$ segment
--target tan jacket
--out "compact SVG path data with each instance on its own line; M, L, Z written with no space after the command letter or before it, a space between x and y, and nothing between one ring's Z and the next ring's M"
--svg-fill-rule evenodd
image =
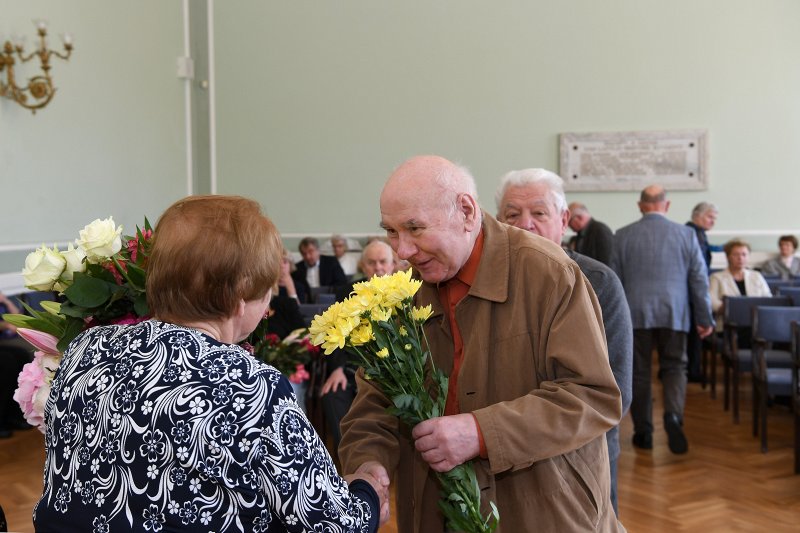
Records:
M557 245L537 236L499 223L483 213L484 247L474 285L455 310L464 343L464 358L458 381L460 410L476 415L485 440L489 460L475 460L485 516L490 499L497 504L501 518L498 533L524 532L611 531L625 530L617 523L609 497L609 465L604 433L620 421L621 398L608 362L600 311L595 295L578 268ZM353 472L363 461L376 460L388 469L397 488L397 519L400 532L430 533L443 531L442 517L437 508L438 492L433 473L414 449L409 429L384 412L389 401L369 382L359 378L357 398L342 425L344 434L339 451L345 472ZM453 340L434 285L424 283L416 297L419 305L433 304L434 314L424 326L436 365L447 373L452 370Z

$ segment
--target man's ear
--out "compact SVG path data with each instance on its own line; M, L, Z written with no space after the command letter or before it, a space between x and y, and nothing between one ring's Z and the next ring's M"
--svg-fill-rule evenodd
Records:
M458 205L459 211L464 217L465 230L470 233L481 221L481 211L475 199L469 193L462 193L458 199Z

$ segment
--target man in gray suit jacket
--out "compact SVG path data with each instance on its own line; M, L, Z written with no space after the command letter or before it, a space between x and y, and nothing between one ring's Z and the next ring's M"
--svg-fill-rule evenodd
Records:
M532 168L507 173L502 179L496 193L497 215L498 220L539 235L560 245L565 233L570 214L564 194L562 177L546 169ZM614 272L601 262L568 249L567 254L575 261L595 292L601 308L611 370L621 393L623 417L631 404L631 391L633 348L631 319L623 288ZM611 481L611 498L614 509L618 515L617 480L617 462L620 450L619 441L619 427L615 426L606 433L609 456Z
M698 334L702 338L712 333L714 323L711 310L706 267L696 236L691 228L668 220L666 216L669 206L664 189L658 185L651 185L643 190L638 205L643 216L639 221L619 229L616 233L611 265L621 281L629 304L634 333L633 393L631 412L634 424L633 445L645 449L652 449L652 433L651 364L653 347L657 349L664 400L664 427L668 435L669 449L679 455L688 451L688 444L682 429L686 384L686 337L691 326L689 310L690 301L694 308Z

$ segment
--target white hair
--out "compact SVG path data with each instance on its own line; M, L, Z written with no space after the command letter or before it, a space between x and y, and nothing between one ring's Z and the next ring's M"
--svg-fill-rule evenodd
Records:
M542 183L547 185L552 200L559 214L562 213L568 209L563 186L563 179L558 175L548 170L540 168L530 168L519 170L511 171L500 178L500 183L495 194L496 207L499 214L502 210L502 201L505 194L509 188Z

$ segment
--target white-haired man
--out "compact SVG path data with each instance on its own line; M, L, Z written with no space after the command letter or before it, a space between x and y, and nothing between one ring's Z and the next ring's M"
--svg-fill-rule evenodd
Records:
M501 221L546 238L557 244L562 242L570 215L563 189L563 179L553 172L538 168L510 171L502 177L496 193L497 218ZM615 273L603 263L568 249L567 254L576 262L596 293L601 308L610 364L622 396L623 417L630 405L633 352L633 332L629 310L621 283ZM618 425L606 433L610 463L611 483L611 499L615 510L618 514L617 482L617 461L620 450Z

